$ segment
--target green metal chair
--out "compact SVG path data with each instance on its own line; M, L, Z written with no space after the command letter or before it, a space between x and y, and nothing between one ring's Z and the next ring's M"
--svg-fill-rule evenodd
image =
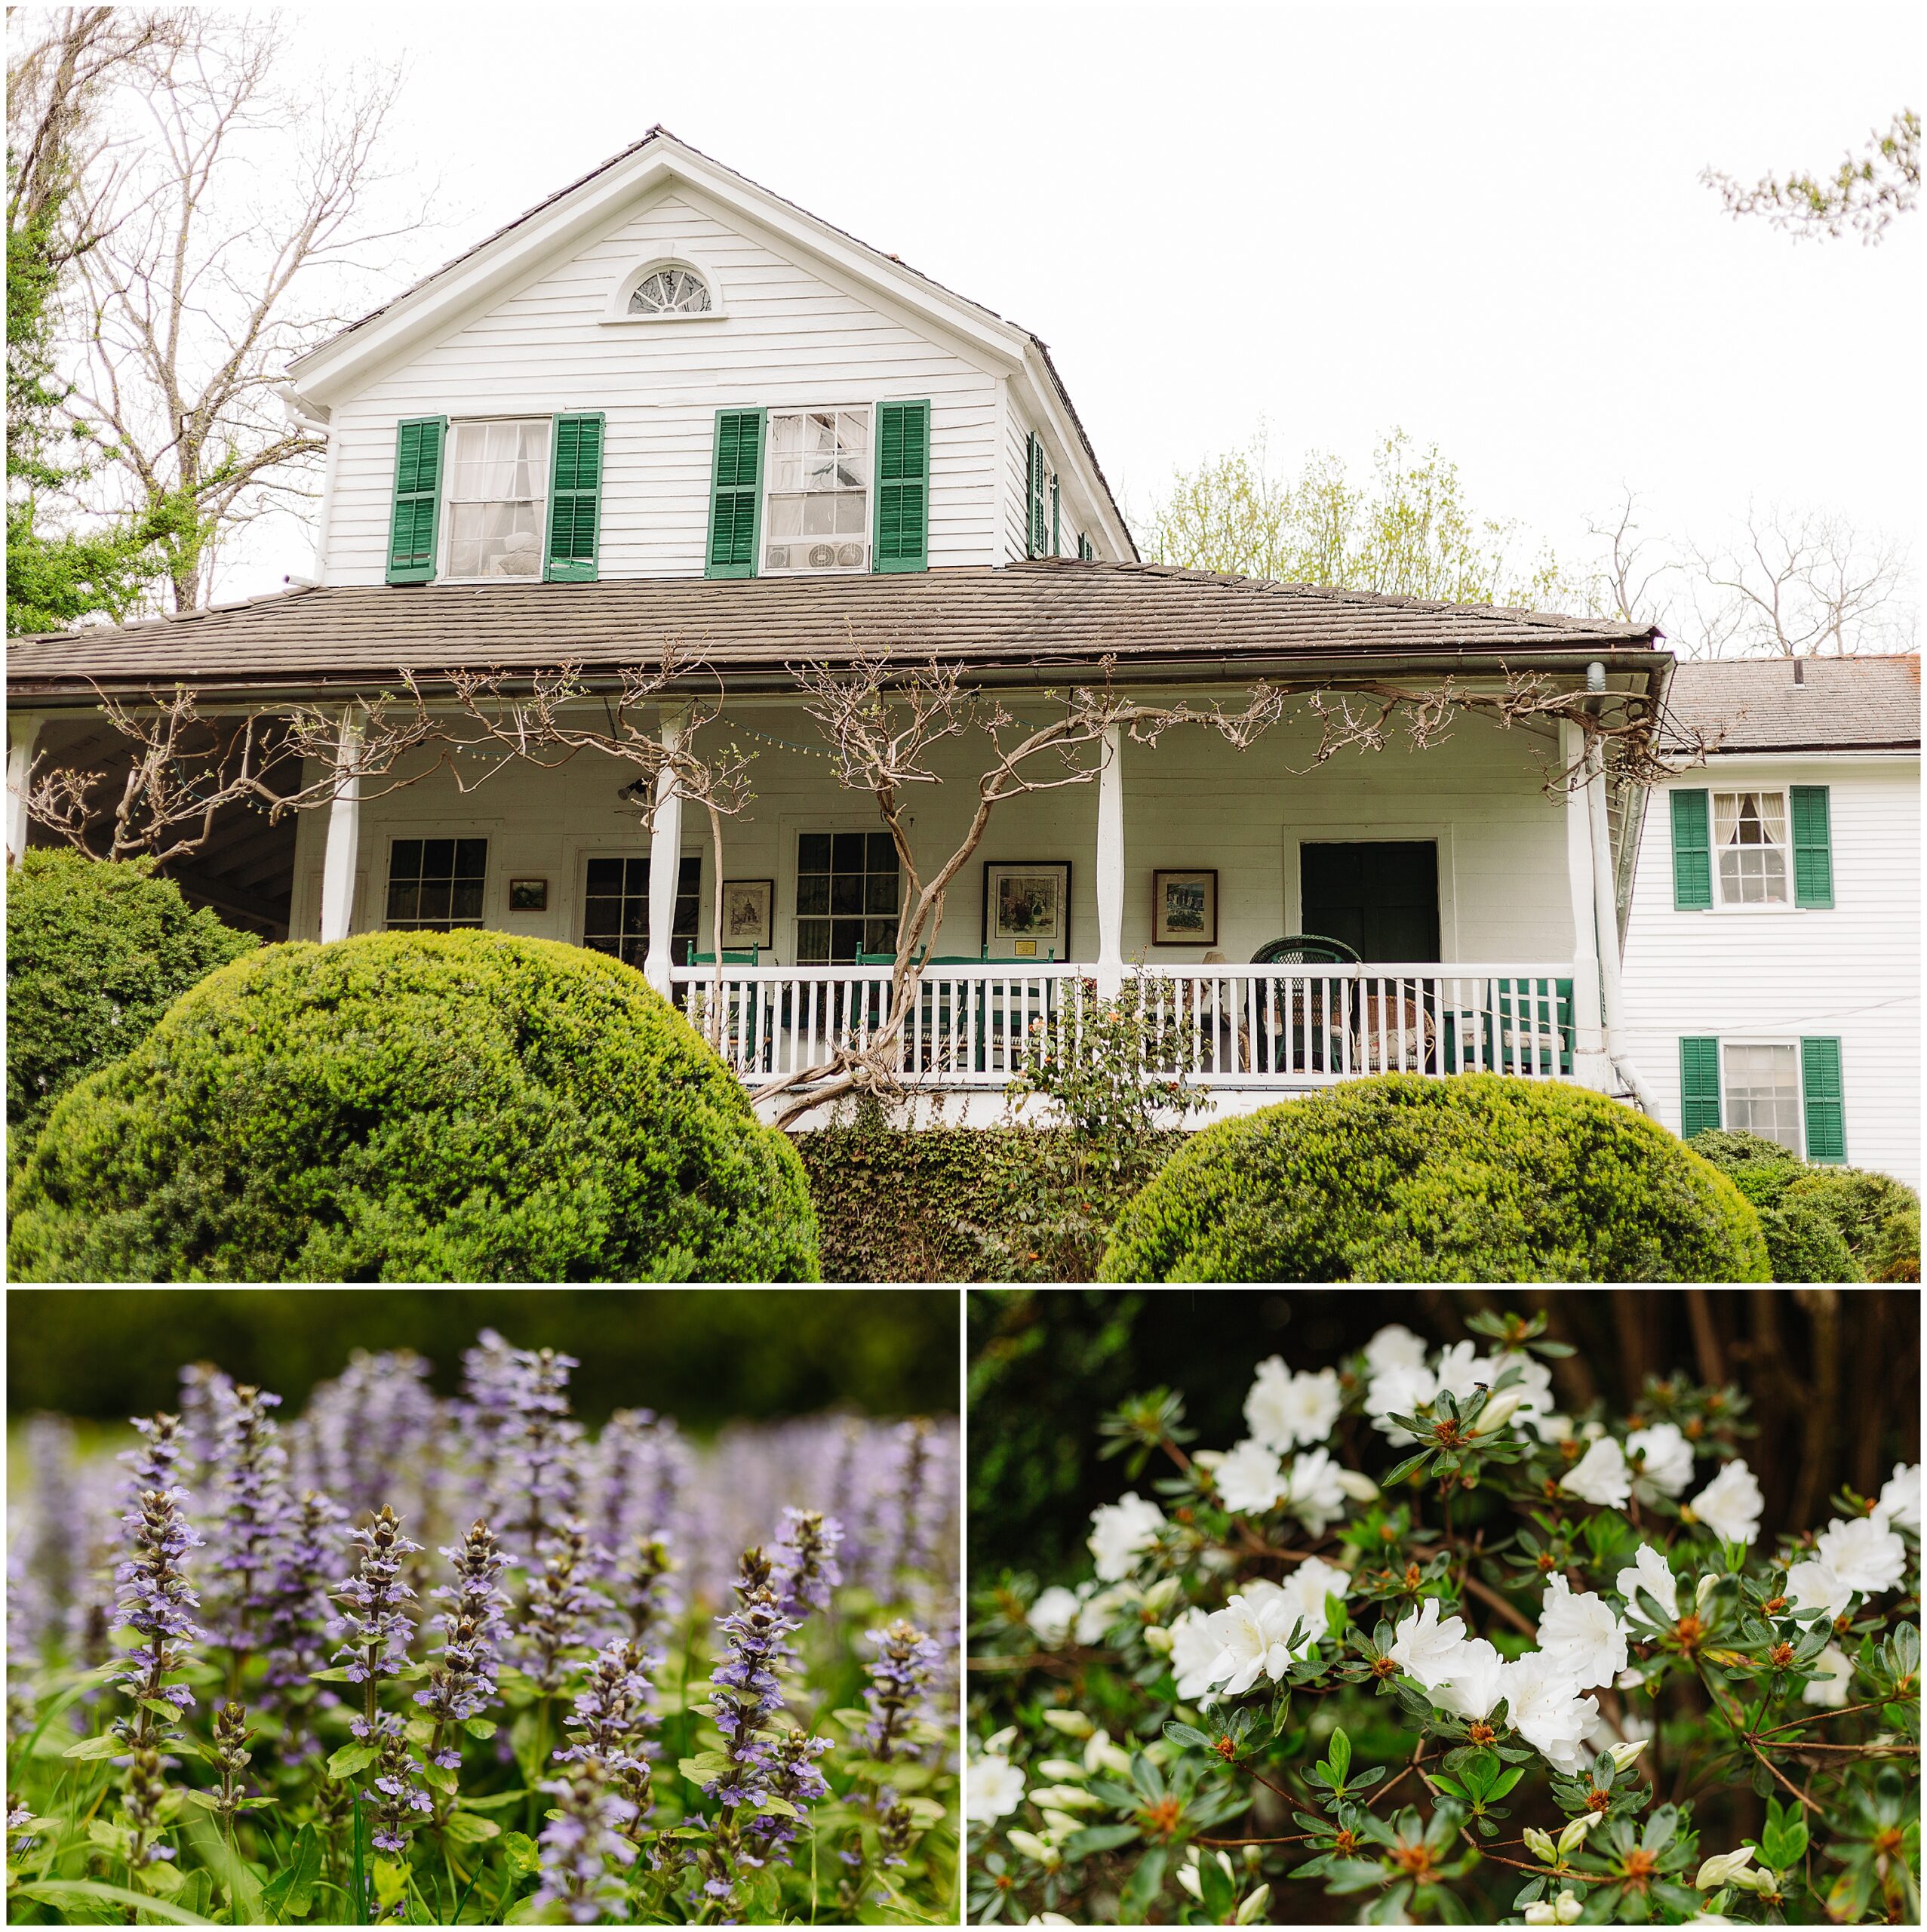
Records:
M1286 982L1274 983L1274 1004L1283 1023L1277 1036L1283 1038L1288 1026L1292 1060L1310 1070L1324 1071L1329 1057L1329 1022L1332 1003L1329 994L1308 990L1295 1001ZM1252 963L1259 964L1353 964L1363 963L1358 953L1345 942L1322 936L1302 934L1284 936L1260 946L1252 956ZM1268 1070L1273 1048L1269 1032L1262 1030L1254 1044L1259 1065Z

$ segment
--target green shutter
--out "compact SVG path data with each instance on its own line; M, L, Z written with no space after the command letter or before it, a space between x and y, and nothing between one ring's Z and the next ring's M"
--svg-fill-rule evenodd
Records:
M1846 1161L1841 1045L1839 1038L1803 1038L1800 1042L1806 1158L1818 1163L1839 1164Z
M1050 555L1056 558L1061 552L1061 516L1059 478L1053 474L1050 486Z
M1045 531L1045 466L1043 448L1040 438L1034 432L1028 438L1028 555L1034 558L1044 554Z
M745 578L755 575L760 528L761 466L766 412L761 409L719 411L717 414L712 479L712 501L705 574L711 578Z
M877 451L875 530L872 568L879 574L923 571L928 568L930 402L927 401L884 402L879 406Z
M1824 786L1795 786L1790 787L1790 811L1793 847L1796 906L1830 910L1834 905L1830 848L1830 821L1829 788Z
M1670 792L1674 900L1677 909L1709 909L1713 906L1709 795L1705 789L1674 789Z
M434 578L436 560L438 517L447 418L403 419L398 425L393 500L386 580L390 584L426 583Z
M1080 561L1094 561L1094 551L1089 537L1083 532L1078 534L1077 555Z
M549 582L594 582L597 574L604 429L604 416L599 412L558 416L555 420L552 444L548 551L545 574Z
M1682 1137L1689 1140L1701 1132L1718 1131L1721 1125L1719 1045L1716 1037L1683 1037L1680 1040Z

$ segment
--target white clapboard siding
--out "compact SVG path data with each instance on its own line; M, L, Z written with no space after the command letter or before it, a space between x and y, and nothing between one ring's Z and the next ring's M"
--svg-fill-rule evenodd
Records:
M1919 1185L1921 1094L1919 1026L1920 916L1919 758L1841 753L1722 755L1677 781L1680 787L1714 789L1814 783L1830 788L1833 909L1676 911L1673 903L1670 805L1666 788L1655 789L1648 804L1626 945L1624 983L1629 1051L1658 1104L1662 1122L1677 1132L1680 1125L1679 1041L1683 1035L1791 1041L1808 1035L1841 1038L1847 1160Z
M1534 739L1468 720L1425 753L1345 754L1305 774L1313 742L1298 726L1283 728L1240 753L1200 731L1174 731L1153 749L1126 745L1123 755L1126 882L1123 945L1125 958L1173 967L1201 962L1206 946L1154 946L1151 919L1154 869L1216 869L1221 922L1216 949L1239 964L1265 943L1298 930L1298 848L1304 839L1437 839L1440 843L1442 956L1446 961L1569 961L1573 951L1563 811L1542 795ZM363 927L380 924L391 837L484 833L490 838L487 923L535 937L579 940L581 868L587 855L647 850L616 793L629 773L585 755L557 771L518 772L507 792L488 785L463 798L443 775L362 806ZM794 963L796 838L801 831L879 829L873 801L838 788L828 762L767 741L816 745L815 730L794 707L733 706L730 715L757 750L750 815L725 827L724 877L773 880L777 958ZM1070 957L1092 961L1097 950L1095 862L1097 789L1087 785L1013 799L998 807L979 853L950 888L936 952L975 957L980 944L984 861L1071 863ZM941 780L916 800L912 837L927 873L960 839L975 798L968 752L954 743L939 746L932 764ZM702 931L706 934L715 884L705 821L684 813L684 852L702 856ZM319 872L326 814L301 817L297 880ZM548 911L510 913L506 902L511 876L549 881ZM318 902L295 909L296 937L314 937ZM1043 716L1048 707L1016 696L1012 710Z
M391 510L396 423L412 415L546 415L562 410L602 410L607 417L599 572L606 578L702 574L707 534L715 413L723 407L865 404L889 398L929 398L933 404L930 552L932 565L999 563L1010 554L998 528L997 431L1002 378L946 343L776 252L770 242L678 186L435 344L386 372L333 411L333 460L324 580L332 584L382 582ZM613 290L627 272L659 256L691 259L715 275L724 312L714 320L634 325L604 321Z

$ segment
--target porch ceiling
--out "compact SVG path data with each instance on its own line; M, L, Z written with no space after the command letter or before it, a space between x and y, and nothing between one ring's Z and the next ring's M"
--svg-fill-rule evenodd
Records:
M285 692L392 681L404 667L426 678L453 667L517 668L577 662L592 672L650 662L670 641L745 689L786 687L785 666L883 652L923 660L935 654L997 678L1088 675L1108 657L1128 676L1243 678L1286 665L1342 660L1473 660L1491 666L1605 657L1636 675L1663 666L1656 629L1602 620L1397 598L1145 565L1055 560L903 575L724 580L646 579L579 585L315 588L137 625L15 638L8 651L8 694L14 704L92 700L96 688L124 691L183 681L212 691Z

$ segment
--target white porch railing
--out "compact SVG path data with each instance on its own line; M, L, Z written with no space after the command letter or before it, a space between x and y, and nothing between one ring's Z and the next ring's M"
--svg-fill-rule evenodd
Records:
M1146 1075L1179 1075L1207 1086L1296 1090L1388 1070L1439 1075L1479 1070L1537 1078L1571 1078L1573 1070L1572 976L1569 966L1370 965L1146 967L1135 973L1162 1050L1147 1057ZM1032 1041L1073 1054L1095 989L1089 965L984 962L927 968L902 1030L905 1078L934 1088L1002 1088L1023 1067ZM892 969L886 966L724 966L720 976L719 1048L727 1063L752 1085L804 1070L825 1060L837 1044L864 1044L890 1018ZM692 964L672 970L673 998L706 1038L719 980L714 967Z

